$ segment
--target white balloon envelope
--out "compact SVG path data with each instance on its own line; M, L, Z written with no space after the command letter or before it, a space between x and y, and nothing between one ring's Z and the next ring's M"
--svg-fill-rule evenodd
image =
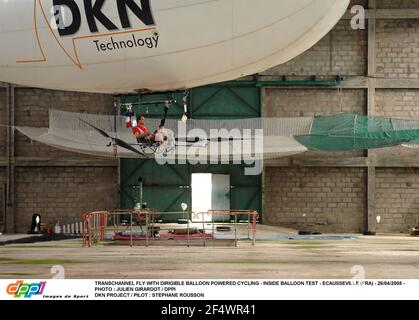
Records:
M112 93L128 93L140 90L164 91L184 89L234 79L259 72L283 63L306 51L330 31L343 15L349 4L348 0L121 0L0 0L0 81L36 87L76 91Z

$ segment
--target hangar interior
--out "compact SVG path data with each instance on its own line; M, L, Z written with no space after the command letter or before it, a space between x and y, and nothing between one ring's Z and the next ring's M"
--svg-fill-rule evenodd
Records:
M109 95L66 92L36 89L1 83L0 95L0 155L0 229L10 233L28 231L33 214L40 213L47 224L71 223L80 218L82 212L123 208L132 208L138 196L138 190L132 187L140 175L144 181L144 200L151 207L161 211L180 211L180 203L187 203L190 208L194 207L191 185L194 174L211 173L230 182L223 195L213 206L221 205L230 207L214 209L251 209L260 212L264 224L331 233L376 231L382 233L405 233L419 222L419 171L418 150L396 147L379 150L336 153L309 152L298 156L265 161L263 174L259 176L245 176L241 165L217 165L199 166L183 165L159 166L151 160L126 159L119 161L80 155L55 149L32 141L10 127L17 126L48 127L48 109L99 114L113 114L114 97ZM400 118L419 118L419 0L367 0L352 1L352 5L361 4L366 8L367 23L365 29L353 30L350 23L353 16L349 11L335 28L310 50L289 62L252 77L233 82L192 89L189 98L189 116L198 119L236 119L260 117L293 117L326 115L346 112ZM138 111L150 118L161 117L162 109L145 107ZM182 106L171 110L170 117L177 118L182 112ZM141 96L141 99L164 99L165 94ZM123 102L136 101L137 96L124 96L119 98ZM382 218L377 224L377 216Z

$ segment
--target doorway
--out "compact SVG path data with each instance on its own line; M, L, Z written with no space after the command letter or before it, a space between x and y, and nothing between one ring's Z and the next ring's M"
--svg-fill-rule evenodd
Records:
M222 174L200 173L192 173L192 210L195 214L192 215L192 222L212 222L212 216L205 213L210 210L230 210L230 175ZM213 220L217 222L229 221L229 215L216 215Z

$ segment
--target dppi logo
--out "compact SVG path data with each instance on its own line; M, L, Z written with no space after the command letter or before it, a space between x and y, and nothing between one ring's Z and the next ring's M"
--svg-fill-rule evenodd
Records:
M81 26L81 11L75 0L53 0L54 15L56 20L60 36L66 36L73 35L78 32ZM123 29L128 29L132 28L128 13L128 9L147 26L155 25L154 17L153 16L150 5L150 0L136 0L141 2L141 7L133 0L116 0L119 18ZM87 22L91 33L97 33L98 31L97 20L108 30L113 31L121 29L111 21L103 12L103 8L106 0L84 0L84 10ZM67 7L71 11L72 19L71 24L68 25L64 22L63 7ZM115 4L114 0L113 1L113 5Z
M14 297L19 298L23 297L26 298L30 298L34 295L42 295L44 291L46 284L46 282L33 283L29 284L30 283L25 283L22 281L18 281L15 283L13 283L8 286L6 290L8 295L14 295Z

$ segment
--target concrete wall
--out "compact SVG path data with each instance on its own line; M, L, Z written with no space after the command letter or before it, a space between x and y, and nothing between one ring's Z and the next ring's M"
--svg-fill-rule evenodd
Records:
M382 20L377 22L377 64L376 69L377 73L377 77L383 77L395 79L400 78L404 78L417 79L419 70L419 21L413 20Z
M366 170L359 168L306 168L272 167L265 170L264 218L266 223L323 232L362 232L363 218L366 211ZM341 21L327 36L314 47L299 57L284 65L270 70L266 74L282 74L302 76L314 75L318 76L343 75L365 75L367 62L366 55L366 30L352 31L348 21ZM346 112L355 112L365 115L367 103L367 90L347 90L308 88L285 89L281 88L268 88L266 92L263 106L264 116L271 117L318 116ZM341 158L364 156L362 151L335 153L309 152L295 158L312 158L316 157Z
M366 192L365 169L357 168L280 168L267 168L265 172L265 192L264 215L265 223L293 227L299 229L308 229L323 232L361 232L363 225L363 217L366 211ZM366 101L366 90L346 90L340 93L336 90L318 89L267 89L265 94L264 113L266 117L287 117L324 115L345 112L365 113ZM338 153L327 153L311 151L293 158L342 158L364 156L362 151Z
M263 107L263 112L265 117L290 117L311 116L326 115L340 113L354 112L364 114L365 112L367 95L365 90L346 90L341 92L335 89L287 89L274 88L266 89ZM307 152L299 157L321 157L325 156L342 158L363 155L362 151L338 153L326 153L314 152Z
M418 9L419 7L419 0L378 0L377 3L377 8L382 9Z
M412 168L412 159L419 157L419 150L398 147L378 150L373 153L378 157L383 157L391 159L399 159L404 168L377 168L376 190L377 204L376 210L383 220L378 227L378 231L391 232L406 232L406 229L416 225L419 217L419 194L418 190L419 172L417 168ZM377 20L377 55L376 76L394 80L401 79L419 79L419 22L414 19L411 20ZM419 89L390 89L376 90L376 107L374 112L378 115L402 118L419 119ZM377 2L379 8L386 8L419 9L419 0L382 0Z
M361 231L367 211L368 177L366 168L349 168L283 167L277 166L265 168L264 205L265 221L271 224L288 225L301 229L305 228L323 232L334 231ZM397 147L368 152L370 156L383 162L393 163L397 160L402 169L392 166L376 169L375 192L375 212L371 219L378 215L383 219L377 227L378 232L405 232L416 223L419 213L419 170L413 168L412 159L418 159L419 151ZM331 76L339 74L345 76L366 76L368 61L368 30L352 31L347 20L341 22L321 41L313 48L288 63L267 71L264 75L315 76ZM366 89L345 89L341 95L336 91L321 89L290 89L272 88L266 90L264 105L265 116L302 116L323 115L342 112L357 112L363 114L367 113L368 93ZM419 78L419 20L388 19L376 21L376 78L381 79L389 79L396 81L400 79L414 80ZM419 119L419 88L403 89L383 89L375 90L373 114L382 116ZM384 9L419 9L419 0L376 0L377 8ZM365 152L326 154L315 152L310 152L294 158L334 158L342 160L349 158L366 156ZM325 222L329 224L325 226L315 225L317 221ZM367 4L366 1L352 1L352 4ZM301 217L304 213L307 217L307 221Z
M5 89L0 87L0 157L5 157L6 155L6 151L7 131L6 127L3 127L3 125L6 125L7 121L6 119L7 115L6 110L6 91Z
M375 115L380 116L407 119L419 119L419 89L401 89L391 90L387 89L385 90L377 90L376 95L376 102ZM379 157L397 158L404 163L402 164L407 167L411 166L410 159L419 156L419 149L412 149L400 147L394 147L392 148L387 148L373 151L372 153Z
M44 222L52 227L58 220L62 223L71 223L79 220L83 212L95 210L114 209L119 207L118 180L118 170L115 162L103 163L103 159L81 155L56 149L32 141L17 131L15 139L15 160L19 163L15 170L15 203L14 218L15 232L26 232L30 229L31 218L34 213L40 213ZM113 112L113 97L108 95L67 92L26 88L15 88L15 123L19 126L48 127L48 109L54 109L77 112L86 112L100 114L109 114ZM5 100L0 90L0 101ZM2 106L1 116L6 115ZM46 159L45 166L39 159ZM5 140L5 135L0 138Z
M79 93L59 91L21 88L15 89L16 117L16 126L48 127L48 110L53 109L74 112L86 112L96 114L111 114L113 111L113 97L109 95L105 95L84 93ZM16 134L15 151L16 157L44 157L60 159L73 158L91 158L63 151L32 141L19 132Z
M6 173L5 168L1 168L0 166L0 232L3 232L4 230L5 216L6 210L5 211L6 200L4 196L4 194L6 186Z
M41 214L43 221L53 225L58 221L61 223L69 223L80 221L81 213L99 210L110 210L118 208L119 196L117 190L117 169L110 167L43 167L39 168L18 168L16 175L17 182L15 223L17 232L27 232L31 222L31 218L34 213Z
M417 168L413 168L413 159L419 158L419 149L412 149L401 147L395 147L377 150L372 152L377 158L396 159L400 161L404 168L377 168L376 192L377 202L377 215L381 216L382 221L378 227L378 230L390 232L403 232L409 227L415 226L419 216L419 172ZM378 90L376 100L376 114L384 116L400 118L414 118L419 119L419 90L398 89L400 90Z
M7 122L6 104L7 98L7 92L5 88L0 87L0 159L6 157L7 147L6 149L7 137L7 130L5 126ZM4 232L5 214L5 205L4 192L6 180L6 167L0 167L0 232Z
M415 226L419 218L419 170L411 168L381 168L377 170L376 192L377 202L377 214L381 217L382 221L377 228L378 231L391 232L406 232L406 228Z
M279 225L300 229L307 229L325 232L362 232L363 218L366 207L365 169L354 168L266 168L265 203L265 223Z
M336 75L340 74L351 75L361 75L365 73L367 67L366 50L367 40L366 31L362 30L354 32L347 21L341 21L331 32L312 48L303 54L289 62L262 73L264 75L315 75L319 76L324 75Z

